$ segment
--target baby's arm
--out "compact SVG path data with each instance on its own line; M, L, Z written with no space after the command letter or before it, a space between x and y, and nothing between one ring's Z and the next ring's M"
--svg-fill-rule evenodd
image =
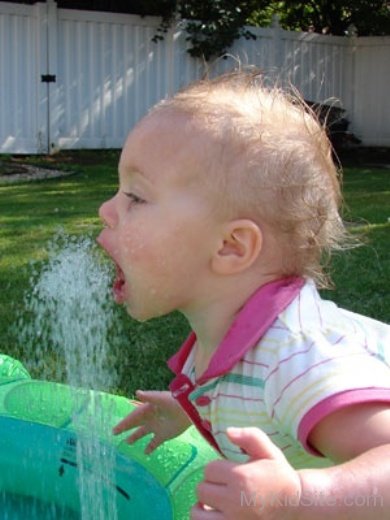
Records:
M113 434L119 434L133 428L137 428L126 440L130 444L150 433L154 433L154 436L145 449L145 453L149 454L165 441L177 436L185 431L191 424L190 420L177 402L168 391L137 391L136 394L141 403L137 408L114 427Z
M254 428L229 428L228 433L231 440L247 452L252 459L247 463L239 464L227 460L210 462L205 469L205 479L198 487L199 504L192 511L192 520L212 520L216 518L223 520L257 519L270 520L327 520L331 518L341 520L389 520L390 513L390 407L374 403L361 406L357 405L335 413L324 419L314 430L309 439L315 448L334 459L339 464L330 468L313 470L309 469L296 471L289 464L282 453L261 430ZM206 510L201 504L209 505L214 510Z
M328 507L317 508L316 515L319 520L333 514L335 518L343 518L382 520L390 518L390 408L386 405L378 403L369 403L362 405L354 405L334 413L325 419L315 428L310 437L310 441L321 453L340 464L325 470L303 470L299 472L304 492L308 496L317 494L322 491L330 498ZM305 507L301 519L313 518L313 508Z

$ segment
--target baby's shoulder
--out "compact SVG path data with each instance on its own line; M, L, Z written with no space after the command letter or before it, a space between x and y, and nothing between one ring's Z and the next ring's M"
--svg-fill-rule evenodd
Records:
M310 331L327 334L332 331L346 335L350 334L354 336L357 334L385 336L389 338L390 332L390 325L357 313L342 308L332 301L322 299L313 282L309 281L304 286L299 294L283 312L278 316L279 328L281 323L286 330L293 334L305 334L310 332Z
M377 320L340 308L334 302L322 299L314 285L309 281L302 289L299 294L278 317L268 330L259 343L257 349L258 355L263 356L268 352L269 358L281 358L285 359L296 356L298 352L318 356L318 349L325 356L341 353L341 348L345 354L350 350L352 355L358 351L369 355L373 355L390 365L390 326Z

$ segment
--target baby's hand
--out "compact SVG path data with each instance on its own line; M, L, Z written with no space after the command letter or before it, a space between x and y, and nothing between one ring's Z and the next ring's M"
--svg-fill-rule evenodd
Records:
M145 449L145 453L149 454L165 441L178 435L185 431L190 426L190 421L180 406L168 391L137 391L136 396L142 402L138 407L113 428L113 434L119 434L127 430L138 427L126 440L130 444L150 433L154 433L154 436Z
M259 428L230 428L226 431L231 441L242 448L250 457L250 461L246 463L235 463L231 461L223 460L212 461L205 467L204 481L199 484L197 490L199 502L191 511L191 520L212 520L216 519L227 520L253 520L258 519L277 520L290 520L298 518L298 506L301 495L301 482L298 474L290 465L282 453Z

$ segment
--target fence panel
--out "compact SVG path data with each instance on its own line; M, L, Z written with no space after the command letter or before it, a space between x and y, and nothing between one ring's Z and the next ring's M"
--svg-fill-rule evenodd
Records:
M36 39L37 32L36 27L38 21L36 8L28 5L18 5L0 2L0 153L37 152L37 141L44 137L38 135L39 131L38 111L39 67L39 58L36 51L38 43Z
M367 37L357 39L357 48L355 52L355 65L353 81L350 85L354 92L355 101L352 118L354 132L368 145L390 146L390 109L389 96L390 74L390 37Z
M57 144L59 148L93 148L120 147L129 129L146 111L152 105L169 91L168 61L171 49L168 43L158 46L151 41L157 26L156 21L132 16L95 13L84 13L68 10L59 10L58 48L62 50L58 58L59 96L59 105L61 109L59 115Z
M284 87L295 86L307 100L351 105L346 87L351 73L349 63L351 61L349 40L342 37L332 37L309 33L302 33L285 31L276 26L272 28L249 28L256 36L256 40L249 40L241 39L235 42L226 57L220 59L208 66L212 75L224 72L231 69L239 63L246 65L256 65L272 83L276 82ZM185 33L178 32L175 39L175 84L178 88L203 75L207 69L201 61L190 58L186 52Z
M344 92L343 88L345 82L344 71L347 57L346 52L348 39L334 37L330 39L321 35L310 33L291 33L283 31L282 43L283 49L281 53L283 57L283 62L280 67L285 81L290 82L300 90L305 99L325 102L332 99L339 99L344 103Z
M174 92L191 81L202 77L208 68L211 74L221 73L235 66L238 62L256 65L273 81L284 85L293 84L310 101L337 103L346 109L351 123L351 130L367 145L390 145L390 111L387 92L390 81L390 37L349 38L285 31L278 26L251 29L257 36L256 40L237 39L226 59L220 59L210 66L190 57L186 50L188 46L184 29L181 24L167 33L164 40L156 44L151 41L159 24L159 18L86 11L59 9L53 0L31 6L0 1L0 153L36 153L65 148L96 148L121 147L128 131L156 101ZM56 75L56 83L41 83L41 74Z

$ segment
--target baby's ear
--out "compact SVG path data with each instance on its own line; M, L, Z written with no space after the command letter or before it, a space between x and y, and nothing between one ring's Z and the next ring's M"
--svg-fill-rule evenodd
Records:
M212 259L212 267L214 271L219 274L234 274L243 271L251 266L256 260L261 252L263 240L262 232L257 224L251 220L247 219L240 219L229 222L224 228L219 246Z

